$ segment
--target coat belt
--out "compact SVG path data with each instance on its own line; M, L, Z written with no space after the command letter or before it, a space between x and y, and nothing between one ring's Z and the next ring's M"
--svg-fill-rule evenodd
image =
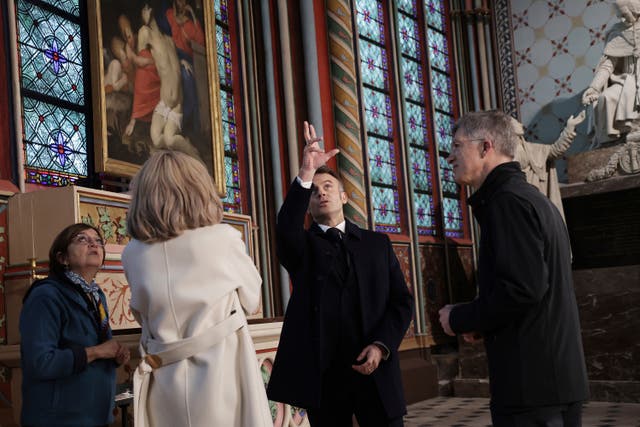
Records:
M136 427L148 427L148 420L146 410L146 404L151 372L160 368L194 356L214 346L246 324L245 318L241 313L234 310L229 317L204 331L199 335L168 343L164 343L153 339L148 339L145 346L147 353L140 362L134 374L134 418Z

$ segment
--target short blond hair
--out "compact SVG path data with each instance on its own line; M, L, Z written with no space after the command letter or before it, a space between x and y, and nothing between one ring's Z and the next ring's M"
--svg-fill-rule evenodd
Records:
M166 241L181 234L184 230L193 229L220 223L223 213L222 203L217 193L213 180L202 162L182 152L170 150L161 150L152 154L132 181L132 199L127 217L127 226L129 234L136 239L148 243Z

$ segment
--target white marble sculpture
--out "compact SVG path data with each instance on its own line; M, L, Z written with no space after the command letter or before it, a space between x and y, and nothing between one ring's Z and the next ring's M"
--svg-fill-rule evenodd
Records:
M555 160L562 156L568 149L576 136L575 127L585 119L585 111L583 110L578 115L569 117L566 126L556 141L552 144L531 143L525 140L523 125L517 120L512 118L513 129L519 140L517 145L514 160L519 162L528 182L535 186L555 204L564 219L564 214L555 164Z
M617 15L621 21L613 26L607 34L603 55L596 68L593 80L583 94L582 103L586 106L593 105L593 119L594 133L593 146L598 147L604 143L616 141L629 134L638 131L640 127L640 92L638 76L639 69L638 58L640 54L640 0L616 0L615 4Z

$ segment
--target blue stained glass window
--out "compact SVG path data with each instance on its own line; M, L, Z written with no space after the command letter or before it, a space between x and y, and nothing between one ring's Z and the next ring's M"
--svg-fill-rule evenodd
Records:
M360 50L361 66L360 64L363 83L369 84L380 89L387 89L388 79L386 57L384 50L378 46L365 40L361 40L359 44Z
M381 187L374 187L372 190L372 199L374 214L374 218L377 231L397 233L401 231L399 226L400 222L398 195L394 189Z
M62 108L40 101L29 98L23 98L23 115L26 162L29 166L37 169L57 171L76 176L87 176L86 139L86 123L85 114Z
M421 47L417 21L408 16L399 13L398 18L400 45L402 54L407 55L415 59L420 60L421 54Z
M224 23L228 23L228 4L227 0L215 0L214 3L215 19Z
M368 38L381 44L385 44L384 29L384 20L382 4L376 0L357 0L356 3L357 12L356 12L358 32L360 35Z
M222 122L222 132L225 155L225 173L227 193L223 201L224 210L228 212L242 213L242 203L240 161L238 157L237 124L233 90L233 63L229 25L229 12L227 0L214 0L214 7L216 22L216 44L220 90L220 95Z
M390 141L372 137L369 137L367 141L368 146L371 180L377 184L395 185L396 181L395 170L395 165L393 145Z
M402 76L404 82L405 96L407 98L420 103L424 103L424 97L423 76L420 63L410 59L401 57Z
M390 99L388 95L365 87L363 90L366 116L365 118L368 132L371 132L381 136L385 136L391 138L393 134Z
M415 15L417 14L416 1L417 0L397 0L397 5L398 9L408 14L416 16Z
M75 16L78 17L80 16L79 4L79 0L44 0L42 1L53 6L59 9L64 12L66 12Z
M432 97L435 108L447 113L453 114L451 81L449 76L433 69L431 74L432 80Z
M436 139L438 147L441 151L450 152L451 148L452 140L451 130L452 130L454 124L453 119L451 116L437 112L435 113Z
M21 83L23 88L80 105L84 105L84 81L80 25L25 1L21 0L18 4L18 17L19 21L18 34L20 47L21 73Z
M458 194L459 190L459 186L455 183L454 178L453 170L451 165L447 162L445 157L439 156L440 171L441 177L442 188L443 192L451 194Z
M410 166L413 179L414 185L417 190L428 192L432 192L431 175L431 165L428 151L424 149L412 146L410 149Z
M431 195L422 193L416 193L414 196L415 207L416 211L416 221L419 235L436 235L435 226L435 214L433 206L433 199Z
M427 146L428 142L428 131L427 127L426 114L424 106L405 101L405 111L408 135L410 144L423 146Z
M443 0L430 0L425 2L426 12L426 16L428 20L428 25L435 28L440 31L444 33L446 29L446 23L444 15L444 9Z
M225 156L224 163L225 163L226 197L222 200L223 202L224 210L228 212L240 213L242 211L238 210L241 207L242 197L239 185L239 164L237 159L234 159L228 156Z
M230 41L228 31L221 26L217 26L216 31L216 43L218 68L218 72L221 85L232 86L232 69L231 52Z
M438 68L443 71L449 71L449 53L445 36L438 32L428 29L427 34L428 34L429 54L432 67Z
M445 234L449 237L463 237L463 229L462 231L463 224L461 204L460 200L447 197L443 198L443 204L445 224Z
M88 175L87 144L87 114L84 69L88 69L88 61L82 48L83 33L80 23L80 5L78 0L45 1L36 3L28 0L17 0L16 5L17 38L18 42L22 109L23 143L26 182L52 186L62 186L71 184Z

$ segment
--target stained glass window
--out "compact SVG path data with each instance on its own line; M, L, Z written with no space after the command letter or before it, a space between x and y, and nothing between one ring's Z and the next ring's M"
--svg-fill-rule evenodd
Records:
M396 17L396 25L399 30L400 57L399 61L403 80L403 100L404 112L403 121L409 147L410 158L409 169L413 183L414 221L416 222L418 234L423 235L437 235L437 228L433 198L433 170L431 157L429 153L430 137L428 123L433 122L424 95L428 95L425 85L424 61L425 43L420 35L420 23L417 5L415 1L399 1Z
M450 56L446 33L447 29L447 22L444 15L444 0L423 0L427 25L426 32L429 56L431 91L431 97L434 110L434 132L438 157L440 174L439 178L443 196L442 206L444 219L444 232L447 237L463 237L464 233L461 198L463 195L459 186L454 182L452 169L445 159L450 153L452 141L452 130L454 123L454 110Z
M23 107L22 116L24 138L23 143L26 182L52 186L62 186L70 184L88 175L87 146L89 127L88 112L84 70L89 62L82 45L84 30L81 25L79 0L38 1L18 0L16 10L18 47L19 51L21 95Z
M398 185L397 155L394 140L394 118L392 109L390 92L389 49L385 34L385 21L383 2L376 0L356 0L356 18L358 30L358 46L360 58L360 70L362 86L362 97L369 163L369 175L371 179L373 216L376 231L395 233L402 233Z
M222 117L222 126L225 157L224 161L227 193L223 200L224 210L228 212L242 213L242 205L240 156L237 129L237 113L234 102L233 69L232 46L230 32L230 17L228 0L215 0L214 7L216 22L216 45Z

